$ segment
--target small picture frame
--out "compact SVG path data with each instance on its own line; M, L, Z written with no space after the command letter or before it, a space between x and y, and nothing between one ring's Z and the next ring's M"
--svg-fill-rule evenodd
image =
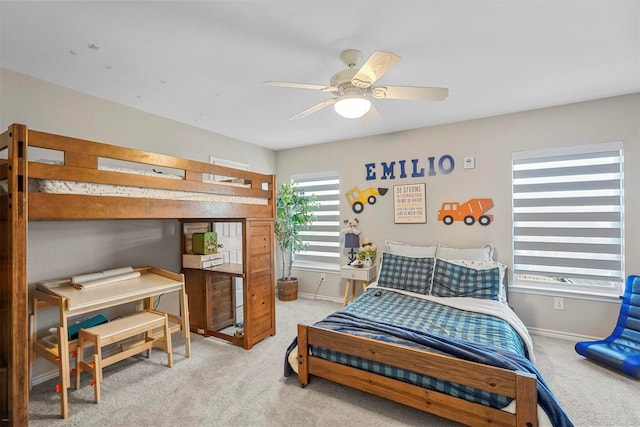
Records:
M393 187L394 191L394 222L397 224L407 224L426 223L426 184L422 183L399 185Z

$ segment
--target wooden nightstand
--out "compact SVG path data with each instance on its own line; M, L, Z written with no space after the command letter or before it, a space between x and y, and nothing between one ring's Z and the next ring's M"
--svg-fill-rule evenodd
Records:
M341 266L341 278L347 279L344 297L343 306L346 306L347 302L352 302L355 298L355 281L362 280L363 291L365 290L368 283L375 279L377 272L377 267L375 265L368 267L363 267ZM349 299L348 299L350 291L351 295ZM353 286L350 282L354 281Z

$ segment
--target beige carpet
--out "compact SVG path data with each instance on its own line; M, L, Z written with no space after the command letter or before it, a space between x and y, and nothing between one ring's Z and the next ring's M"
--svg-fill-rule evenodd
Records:
M291 302L277 302L277 335L266 339L247 351L219 340L192 335L192 358L184 358L184 342L174 334L174 368L166 367L166 355L159 350L153 350L151 358L133 357L105 369L100 403L94 403L88 375L84 376L80 390L70 389L69 418L61 421L59 401L53 380L34 386L31 393L29 413L31 426L132 426L331 426L354 422L359 425L378 426L454 426L458 424L318 378L313 378L309 386L302 390L295 377L283 378L284 352L295 334L297 322L313 323L341 307L337 303L299 299ZM576 426L640 426L640 382L589 362L573 351L574 342L534 335L539 369Z

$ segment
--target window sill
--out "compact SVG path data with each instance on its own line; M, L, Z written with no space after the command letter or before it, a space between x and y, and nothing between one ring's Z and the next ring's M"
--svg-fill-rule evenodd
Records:
M336 264L328 263L310 263L294 262L292 269L298 270L309 271L321 272L338 273L340 272L340 265Z
M588 300L614 303L619 302L621 298L621 294L612 292L608 294L604 293L590 292L586 290L577 291L564 289L536 287L529 286L522 284L511 284L508 288L508 293L516 293L540 295L546 296L570 298Z

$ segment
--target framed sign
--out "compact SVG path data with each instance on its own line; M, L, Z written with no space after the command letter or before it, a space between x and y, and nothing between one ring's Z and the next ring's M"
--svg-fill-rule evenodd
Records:
M394 186L394 222L397 224L422 223L426 223L426 184L411 184Z

